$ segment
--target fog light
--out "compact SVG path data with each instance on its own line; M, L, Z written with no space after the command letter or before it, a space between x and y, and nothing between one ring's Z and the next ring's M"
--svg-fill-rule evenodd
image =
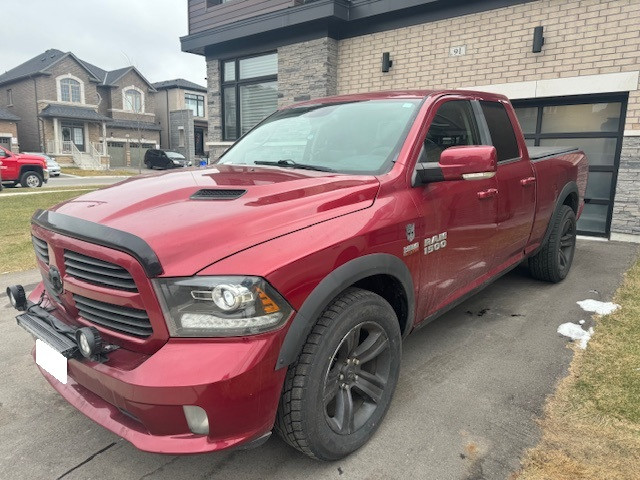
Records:
M183 406L184 412L189 428L193 434L209 435L209 424L207 414L204 409L198 406Z
M27 308L27 300L24 288L20 285L14 285L7 287L6 292L10 302L13 307L20 311L25 311Z
M98 330L94 327L83 327L76 330L75 336L79 351L84 357L89 358L101 352L102 350L102 339Z

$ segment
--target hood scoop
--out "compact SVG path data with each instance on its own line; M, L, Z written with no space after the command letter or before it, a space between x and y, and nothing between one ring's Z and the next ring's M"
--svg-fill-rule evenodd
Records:
M239 198L247 192L246 190L238 189L201 189L192 195L190 198L194 200L233 200Z

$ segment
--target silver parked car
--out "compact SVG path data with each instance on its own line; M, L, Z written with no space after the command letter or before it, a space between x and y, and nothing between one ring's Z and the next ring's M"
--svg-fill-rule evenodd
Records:
M44 158L47 164L47 168L51 177L56 177L60 175L61 171L61 167L56 161L56 160L42 153L36 152L23 152L32 155L36 155Z

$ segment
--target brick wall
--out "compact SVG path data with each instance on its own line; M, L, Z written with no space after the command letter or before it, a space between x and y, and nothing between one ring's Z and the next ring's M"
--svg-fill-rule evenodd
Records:
M495 84L640 70L640 0L597 1L593 0L542 0L535 2L347 39L339 42L338 93L350 93L403 88L457 88L465 86ZM627 129L640 130L640 91L631 91L627 119ZM544 26L545 44L540 54L531 53L533 28L539 25ZM394 64L389 73L381 73L381 55L387 51L391 53ZM466 45L466 56L449 57L449 47Z
M41 147L38 135L39 128L38 124L36 104L36 87L33 79L27 79L0 87L5 90L8 88L12 88L13 106L7 107L7 110L21 118L17 125L18 137L20 140L20 148L25 151L40 151Z
M7 134L14 139L18 139L17 127L17 123L15 122L0 120L0 136ZM10 148L13 151L19 151L19 144L11 143Z
M217 143L222 142L222 105L220 79L220 61L216 58L207 58L207 94L208 130L208 142L212 142ZM215 160L221 156L228 147L221 145L208 145L211 160ZM172 147L174 145L172 139Z
M109 108L123 110L123 95L122 90L132 85L141 90L144 94L144 109L145 113L155 114L155 92L149 91L149 85L134 71L129 71L120 79L116 83L117 87L111 89L110 101L111 107ZM149 117L151 122L155 120L151 117Z
M612 225L612 231L617 233L632 234L640 235L640 136L628 136L624 138L620 162L613 214Z
M279 107L296 102L337 94L338 48L338 41L330 38L322 38L314 40L283 46L278 49L278 75Z

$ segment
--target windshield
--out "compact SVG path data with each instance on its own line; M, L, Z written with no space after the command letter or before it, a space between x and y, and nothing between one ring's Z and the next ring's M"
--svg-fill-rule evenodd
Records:
M393 99L307 106L278 111L241 139L219 160L220 164L248 165L257 164L274 164L292 168L309 167L344 173L367 174L377 174L388 171L400 145L404 140L422 99L398 100Z
M185 160L185 158L182 154L175 152L167 151L165 152L168 158L174 159Z

